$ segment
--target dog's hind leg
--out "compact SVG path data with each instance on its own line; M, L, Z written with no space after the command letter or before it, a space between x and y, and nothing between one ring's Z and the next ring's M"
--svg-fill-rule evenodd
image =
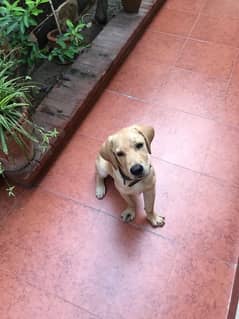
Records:
M110 168L110 164L106 161L99 155L98 156L96 160L96 196L98 199L102 199L105 195L106 193L106 189L104 181L105 178L111 173Z

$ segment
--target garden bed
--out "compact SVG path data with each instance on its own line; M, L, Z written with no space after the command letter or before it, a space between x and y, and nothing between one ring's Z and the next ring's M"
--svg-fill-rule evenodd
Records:
M166 0L143 0L138 14L128 14L121 11L113 18L108 23L98 35L92 43L91 47L85 50L76 60L71 66L54 66L45 62L37 72L41 72L42 81L47 84L42 93L43 95L47 94L42 101L37 107L33 117L35 123L47 129L57 128L59 133L57 137L52 140L46 152L42 153L36 144L35 147L35 156L28 166L18 171L12 172L6 172L7 177L14 183L29 186L33 185L37 180L43 176L49 166L56 157L77 127L79 127L81 121L94 104L114 74L136 43L158 10ZM35 73L33 78L39 80L37 73ZM57 68L57 72L52 70Z

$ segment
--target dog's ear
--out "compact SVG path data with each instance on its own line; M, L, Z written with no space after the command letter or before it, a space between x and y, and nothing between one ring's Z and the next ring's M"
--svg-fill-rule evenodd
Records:
M154 128L150 126L144 126L138 125L137 124L136 129L140 135L141 134L144 138L149 154L151 154L151 143L154 137Z
M102 157L107 161L111 163L114 168L117 169L117 161L115 156L113 152L113 137L111 136L109 136L107 140L103 143L99 152Z

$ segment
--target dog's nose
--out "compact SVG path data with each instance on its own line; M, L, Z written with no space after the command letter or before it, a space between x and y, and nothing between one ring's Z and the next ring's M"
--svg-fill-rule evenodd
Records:
M133 165L130 169L131 174L132 174L136 176L140 176L142 175L144 170L143 166L139 164L137 164Z

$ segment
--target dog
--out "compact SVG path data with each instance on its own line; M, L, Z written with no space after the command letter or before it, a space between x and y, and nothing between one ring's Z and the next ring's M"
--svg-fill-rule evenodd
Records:
M136 212L136 205L134 195L143 193L144 201L144 206L147 218L153 227L162 227L165 223L165 218L159 215L154 211L155 193L155 187L156 179L155 172L150 161L151 147L151 143L154 137L154 129L149 126L134 125L123 129L108 137L101 147L98 155L96 159L96 198L101 199L106 195L106 189L104 179L109 175L113 178L115 186L128 205L126 209L122 212L121 217L124 222L129 222L134 220Z

